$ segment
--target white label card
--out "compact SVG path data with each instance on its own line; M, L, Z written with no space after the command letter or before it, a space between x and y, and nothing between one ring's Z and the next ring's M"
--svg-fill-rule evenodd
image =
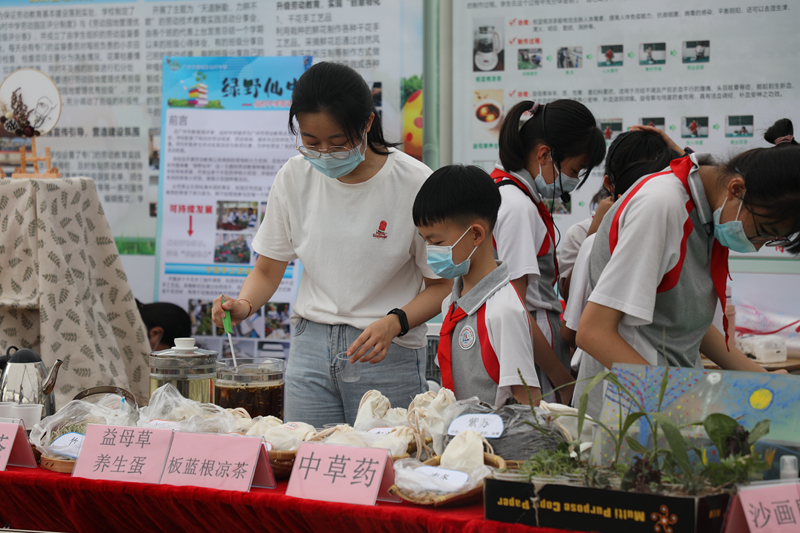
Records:
M469 475L463 472L431 466L422 466L415 469L414 472L423 474L432 479L452 485L453 489L458 489L464 486L469 481ZM435 490L439 488L437 485L433 485L434 489Z
M456 418L450 425L447 435L454 436L463 431L469 430L476 431L486 438L497 438L503 435L504 429L504 423L501 417L495 414L467 414Z
M63 455L77 459L81 449L85 436L82 434L74 432L70 432L60 436L51 443L50 448L56 451Z
M375 434L383 435L387 435L392 432L395 428L393 427L377 427L379 428L374 428L368 431L368 433Z

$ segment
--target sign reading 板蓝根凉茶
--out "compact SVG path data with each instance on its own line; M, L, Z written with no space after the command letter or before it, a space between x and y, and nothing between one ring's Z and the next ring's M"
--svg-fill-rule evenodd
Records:
M261 438L236 435L177 433L174 437L160 484L187 486L194 486L247 492L252 487L275 488L275 482L263 442Z

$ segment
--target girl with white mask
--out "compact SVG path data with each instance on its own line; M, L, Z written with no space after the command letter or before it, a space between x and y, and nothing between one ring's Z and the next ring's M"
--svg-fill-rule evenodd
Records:
M374 105L369 86L356 70L341 64L324 62L313 65L297 81L293 91L288 123L299 153L278 171L268 199L265 216L252 244L259 257L236 298L215 299L213 321L220 327L227 309L234 324L265 306L279 288L288 263L299 259L304 267L291 319L295 329L286 372L285 419L320 426L329 423L354 423L361 398L368 390L377 389L395 405L406 405L417 394L426 391L426 321L439 314L442 300L451 292L452 282L435 275L427 264L425 243L412 222L411 211L416 194L432 170L399 150L383 136L380 117ZM360 366L360 380L344 381L341 373L346 363Z
M555 289L558 272L556 256L556 230L551 213L556 202L570 202L569 193L579 187L594 167L602 162L605 155L605 140L591 112L581 103L571 100L557 100L545 105L524 100L511 108L504 119L499 136L499 161L491 175L500 188L502 202L493 234L498 258L507 264L512 282L533 318L534 358L541 372L540 381L546 400L569 404L573 386L566 386L555 395L548 395L548 391L574 381L569 370L571 352L561 338L559 314L563 311Z

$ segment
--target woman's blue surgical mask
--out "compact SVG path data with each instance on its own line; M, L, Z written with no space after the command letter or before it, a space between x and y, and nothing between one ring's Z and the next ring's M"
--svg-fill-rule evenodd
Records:
M534 181L537 190L543 198L559 198L565 192L572 192L576 188L580 181L577 177L573 178L568 176L561 172L556 176L553 183L547 184L541 172L541 168ZM555 165L553 165L554 173L557 172Z
M349 150L346 157L335 158L329 153L321 153L319 157L315 158L310 158L304 154L304 158L318 171L333 179L337 179L347 175L355 169L359 164L365 160L366 146L366 132L363 140L360 144ZM363 155L360 149L363 145L365 147Z
M715 238L724 246L735 252L744 253L758 252L753 244L747 237L742 222L738 220L743 203L740 203L735 220L720 225L720 220L721 212L727 201L727 195L721 207L713 212L714 232Z
M469 270L471 256L473 255L477 247L474 247L468 258L458 265L454 264L452 256L452 251L455 245L471 230L470 226L452 246L445 246L427 245L426 249L427 253L427 263L434 273L442 278L451 279L467 274Z

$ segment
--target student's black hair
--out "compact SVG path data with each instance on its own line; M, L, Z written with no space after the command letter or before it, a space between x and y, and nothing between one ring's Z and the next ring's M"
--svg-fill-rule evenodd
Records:
M297 130L294 122L297 114L326 112L342 128L350 144L355 145L360 143L370 115L375 113L371 128L367 136L367 144L374 153L385 155L389 153L386 148L397 147L399 143L388 142L384 137L380 115L374 106L371 90L361 75L353 69L345 65L329 62L321 62L312 66L301 75L294 87L289 115L289 131L296 136Z
M560 163L567 157L587 156L587 165L578 188L583 184L593 168L601 163L605 155L605 138L597 126L593 115L586 106L579 102L567 99L560 99L539 107L528 120L520 124L523 114L531 110L535 102L527 100L520 102L511 108L502 123L499 138L499 156L501 163L506 171L518 171L526 167L529 153L540 143L544 143L551 148L551 156L560 172Z
M723 179L741 175L745 182L746 193L742 199L744 206L758 217L760 223L773 224L790 222L790 230L787 236L791 236L790 243L784 248L790 253L796 255L800 254L800 145L793 137L793 125L790 119L781 119L768 129L764 136L765 140L776 146L769 148L755 148L744 152L734 157L723 165Z
M615 199L623 195L640 177L660 171L667 167L672 160L683 156L668 147L666 143L657 133L649 131L634 131L621 133L611 144L606 157L605 172L614 187L614 193Z
M173 346L175 338L191 337L191 320L187 312L179 306L168 302L158 302L147 304L143 304L136 299L137 307L148 332L155 327L160 327L165 331L161 339L161 343Z
M501 196L498 188L490 176L482 169L476 166L450 165L439 169L429 176L420 189L415 199L412 210L413 223L418 227L451 221L468 224L476 218L484 219L489 225L490 233L494 228L501 202Z

